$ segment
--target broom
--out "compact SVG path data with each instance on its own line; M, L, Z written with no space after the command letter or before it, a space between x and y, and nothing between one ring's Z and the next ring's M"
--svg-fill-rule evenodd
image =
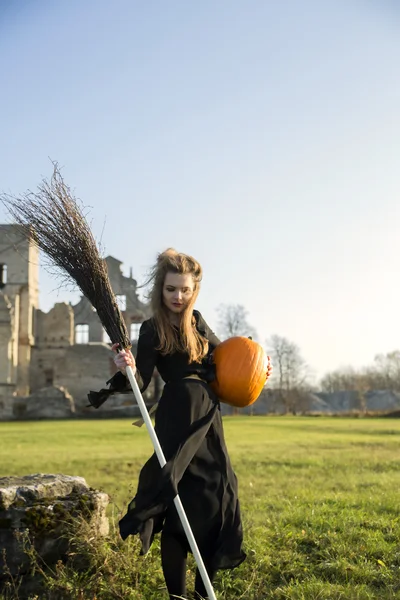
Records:
M25 237L32 240L50 259L50 264L58 269L65 280L72 280L96 310L100 320L110 339L122 349L130 349L131 344L127 328L118 305L109 280L106 264L102 258L85 216L62 177L57 163L53 161L53 173L50 181L43 179L36 193L29 191L18 198L8 194L1 194L0 199L16 222ZM210 600L216 600L210 580L179 496L173 498L176 508ZM161 468L167 464L138 385L132 367L126 367L126 373L150 437Z

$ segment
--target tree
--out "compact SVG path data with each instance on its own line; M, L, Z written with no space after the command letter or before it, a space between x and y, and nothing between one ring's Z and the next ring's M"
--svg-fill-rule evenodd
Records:
M268 352L271 356L274 369L274 378L277 377L278 381L278 385L273 387L278 390L278 397L284 406L287 413L291 411L294 415L301 408L305 408L310 387L308 381L309 373L309 368L302 356L297 345L291 342L287 338L274 334L267 342Z
M385 354L387 355L380 354L375 357L375 373L380 384L374 389L383 389L400 392L400 350L396 350Z
M243 305L235 304L222 304L217 308L218 318L218 323L217 327L219 336L224 340L236 336L242 336L256 338L256 330L248 323L247 318L248 312Z
M342 391L355 391L358 387L358 381L361 374L351 367L345 367L347 368L338 369L328 373L322 378L320 383L321 391L330 393Z
M339 369L328 373L320 380L320 387L322 391L327 392L350 391L359 391L362 389L364 393L371 390L386 390L400 392L400 351L396 350L385 354L380 354L375 357L374 365L357 370L350 367Z
M217 329L219 337L223 340L237 336L251 337L252 339L256 339L256 330L248 323L247 318L248 312L243 305L237 304L221 304L217 309L218 318ZM239 410L238 408L233 408L233 414L238 414Z

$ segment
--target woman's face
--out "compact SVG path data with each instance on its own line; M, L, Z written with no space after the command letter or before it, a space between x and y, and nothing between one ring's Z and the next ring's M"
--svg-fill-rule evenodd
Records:
M189 274L185 275L173 273L169 272L165 278L163 288L163 301L165 306L174 314L179 314L183 312L192 298L194 291L194 283L193 276Z

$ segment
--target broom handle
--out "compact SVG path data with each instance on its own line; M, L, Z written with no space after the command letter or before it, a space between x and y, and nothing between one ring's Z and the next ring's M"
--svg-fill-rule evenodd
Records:
M204 564L196 542L179 495L174 498L174 503L181 521L194 557L198 567L208 595L209 600L217 600L210 580ZM144 421L148 431L155 451L160 464L161 468L167 463L163 453L162 449L153 426L133 371L132 367L126 366L126 374L130 383Z

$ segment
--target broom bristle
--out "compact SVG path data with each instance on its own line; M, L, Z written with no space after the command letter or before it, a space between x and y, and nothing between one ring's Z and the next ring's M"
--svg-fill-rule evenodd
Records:
M54 170L50 182L44 179L38 187L38 192L28 192L18 198L8 194L2 194L0 198L10 214L20 226L25 237L30 239L47 255L51 263L71 278L96 310L100 320L112 343L119 343L123 349L131 346L127 329L109 280L106 263L101 255L87 221L71 191L62 178L57 163L53 163Z

